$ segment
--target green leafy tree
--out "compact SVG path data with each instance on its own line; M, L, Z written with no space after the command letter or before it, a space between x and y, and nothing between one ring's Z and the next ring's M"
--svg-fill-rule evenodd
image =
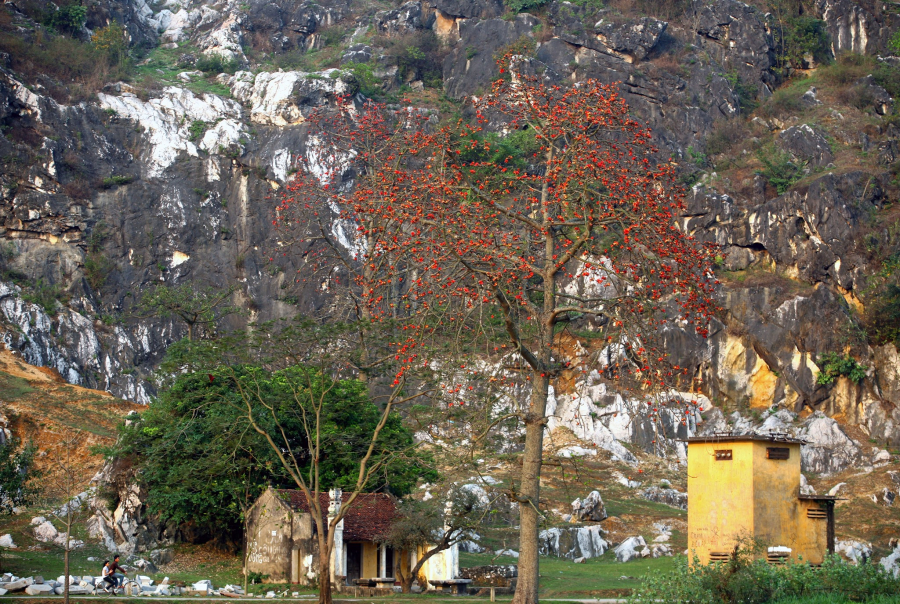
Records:
M15 507L27 505L31 502L36 492L36 487L33 480L37 475L31 466L37 449L33 443L29 443L22 448L17 438L10 438L0 445L0 514L11 514Z
M489 502L480 500L477 494L472 491L455 486L448 490L446 497L436 497L426 501L415 499L406 499L399 505L399 517L385 534L379 537L380 542L397 550L419 551L420 548L424 549L421 556L405 576L400 569L396 569L403 593L410 593L414 581L427 561L435 555L462 541L469 539L489 511Z
M239 308L228 303L236 288L232 287L221 290L208 287L197 289L188 283L178 286L158 286L144 294L139 305L141 314L145 316L155 316L163 318L175 318L180 320L188 327L188 340L193 340L200 335L198 330L212 331L226 316L240 312Z
M319 425L320 451L318 469L324 486L351 488L357 479L359 457L364 454L372 433L381 418L381 410L368 399L365 385L355 380L334 380L315 368L294 365L273 372L256 365L234 365L181 374L158 397L137 422L124 427L113 455L132 460L148 490L148 505L156 513L179 524L190 523L233 543L239 532L247 501L251 502L270 484L277 487L296 486L263 436L253 428L246 415L242 392L254 391L258 405L267 411L254 414L253 421L263 430L273 432L280 426L300 471L309 473L313 461L304 424L312 397L322 400ZM387 417L378 439L379 452L374 456L380 471L370 476L363 489L371 491L383 490L400 496L411 491L418 479L435 477L424 456L394 457L387 452L407 450L413 446L413 435L395 412ZM298 406L295 389L310 388Z
M122 26L116 21L112 21L110 24L95 31L91 39L93 46L99 51L105 55L111 65L120 64L126 58L127 45L126 32Z

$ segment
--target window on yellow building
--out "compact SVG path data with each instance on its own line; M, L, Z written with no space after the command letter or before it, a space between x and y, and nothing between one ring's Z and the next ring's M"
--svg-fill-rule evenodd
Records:
M785 460L789 459L790 449L786 447L769 447L766 449L767 457L768 459L777 460Z
M715 459L718 461L732 460L732 450L715 450Z

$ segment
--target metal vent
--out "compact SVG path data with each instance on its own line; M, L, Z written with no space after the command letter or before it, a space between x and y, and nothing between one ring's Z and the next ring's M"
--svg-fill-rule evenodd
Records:
M811 519L827 519L827 510L823 508L807 508L807 517Z
M767 555L767 563L774 565L784 565L788 559L789 556L785 555L771 553Z
M710 562L728 562L732 555L728 552L710 552L709 557L710 555Z
M732 460L732 450L715 450L715 459L718 461L728 460Z
M785 460L789 459L790 449L786 447L769 447L766 449L767 457L768 459L777 460Z
M782 546L776 546L767 548L767 563L775 565L783 565L790 558L792 551L790 548Z

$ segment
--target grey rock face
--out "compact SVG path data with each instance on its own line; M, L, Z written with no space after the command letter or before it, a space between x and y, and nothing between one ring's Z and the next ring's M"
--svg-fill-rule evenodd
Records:
M459 27L460 42L446 58L443 65L444 89L450 97L458 99L475 93L489 84L493 77L498 73L494 55L499 49L510 45L523 37L533 37L533 29L540 22L534 17L527 14L518 14L514 20L492 19L474 22L467 20L460 22ZM477 53L473 55L467 49L474 49Z
M896 55L891 44L892 37L900 24L900 16L894 11L879 10L877 6L866 2L854 2L850 0L816 0L815 9L819 17L824 20L832 41L832 48L835 53L842 51L864 52L883 56Z
M470 18L488 19L498 17L505 12L506 8L502 0L433 0L434 7L446 15L454 17L471 19Z
M825 475L836 473L850 467L859 461L861 454L861 450L858 444L847 435L836 421L818 412L807 421L801 434L810 443L801 449L801 466L804 471Z
M739 76L746 84L773 86L776 80L770 70L775 63L773 42L768 30L764 16L758 10L736 0L724 0L712 3L695 0L692 9L694 15L695 31L703 39L710 40L704 47L718 56L723 63L727 57L736 68Z
M793 126L778 134L778 145L785 151L789 153L799 162L805 163L811 168L824 168L833 162L834 158L829 143L822 132L806 124Z
M639 61L645 58L656 45L668 24L662 21L645 17L636 23L617 23L605 20L599 21L595 26L595 32L598 40L607 48L614 52L629 57L634 61Z
M892 111L894 104L894 100L884 88L876 84L871 74L857 82L857 86L862 87L867 94L871 97L871 103L877 113L881 115L889 115Z
M421 1L410 1L396 9L377 13L375 17L375 25L378 31L385 34L398 34L402 32L429 28L433 19L433 15L423 14L423 7Z

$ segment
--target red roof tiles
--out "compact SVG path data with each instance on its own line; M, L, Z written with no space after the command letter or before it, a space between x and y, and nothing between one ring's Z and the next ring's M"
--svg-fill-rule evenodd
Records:
M381 535L385 534L393 521L398 515L394 498L382 493L360 493L356 498L344 517L344 525L343 536L345 541L374 541ZM277 491L293 509L304 512L309 512L309 507L306 498L302 491L282 489ZM323 513L327 513L329 502L329 493L319 493L319 500ZM350 499L351 493L342 493L342 502L346 503Z

